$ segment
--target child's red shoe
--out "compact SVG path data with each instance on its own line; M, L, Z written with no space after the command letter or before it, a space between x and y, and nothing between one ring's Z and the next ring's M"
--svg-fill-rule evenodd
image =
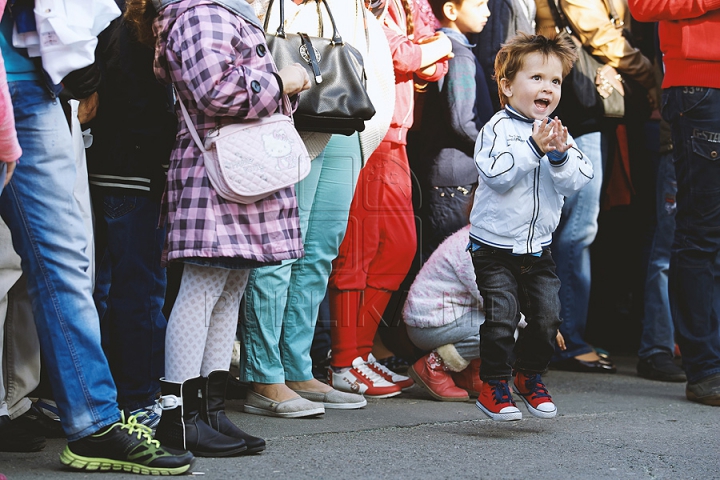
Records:
M514 389L517 394L521 396L529 411L533 415L540 418L552 418L556 416L557 412L557 408L553 402L551 397L539 374L525 374L518 372L514 382Z
M408 374L415 380L416 384L425 389L436 399L442 401L465 401L469 399L468 393L464 390L456 386L449 372L444 369L441 357L434 351L417 360L408 370Z
M482 382L479 377L479 373L481 361L479 358L471 361L471 362L462 372L452 372L451 374L456 386L465 390L466 390L471 397L478 397L480 393Z
M476 403L476 407L495 421L507 421L522 420L522 412L517 408L512 396L507 380L489 380L484 382L481 387L480 394Z

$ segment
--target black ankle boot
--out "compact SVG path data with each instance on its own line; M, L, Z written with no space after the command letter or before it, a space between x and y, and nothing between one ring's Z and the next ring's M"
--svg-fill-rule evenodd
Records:
M162 396L158 402L163 410L160 422L157 427L155 438L160 441L162 445L172 448L190 450L195 456L206 457L223 457L241 454L248 449L243 439L235 438L223 434L210 427L200 416L201 404L205 403L201 396L201 391L205 389L206 378L200 377L186 380L183 384L169 382L161 379L161 388Z
M225 404L226 390L230 372L217 370L212 372L208 375L203 396L203 404L201 407L201 418L209 424L214 429L221 433L231 437L244 440L247 446L247 450L243 454L257 453L265 449L266 444L263 439L248 434L237 427L228 419L225 413Z

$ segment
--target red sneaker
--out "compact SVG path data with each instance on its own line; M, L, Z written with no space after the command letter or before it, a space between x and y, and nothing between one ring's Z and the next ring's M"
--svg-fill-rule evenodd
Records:
M404 376L392 371L378 362L372 354L369 354L367 362L368 366L386 380L399 386L403 390L404 390L414 385L414 382L410 377Z
M507 380L488 380L482 384L479 396L475 406L495 421L513 421L522 419L522 412L517 408L512 396Z
M456 386L449 372L443 368L442 360L435 352L431 352L418 360L409 368L408 373L417 384L425 389L436 399L442 401L464 401L469 399L468 393L464 390Z
M353 362L352 367L336 373L331 367L328 372L328 382L334 389L345 392L362 394L367 397L378 398L388 398L398 395L402 392L399 386L387 381L373 370L361 357L357 357Z
M521 396L529 411L533 415L540 418L552 418L556 416L557 412L557 408L553 402L551 397L539 374L525 374L518 372L513 385L516 393Z
M483 383L479 376L479 372L481 361L479 358L472 361L465 369L460 372L452 372L451 374L456 386L465 390L466 390L471 397L478 397Z

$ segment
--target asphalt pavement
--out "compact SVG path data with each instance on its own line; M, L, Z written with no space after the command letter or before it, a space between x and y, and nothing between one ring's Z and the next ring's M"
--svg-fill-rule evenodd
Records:
M684 384L659 382L637 378L634 357L616 357L618 372L614 374L587 374L553 371L543 377L560 411L555 419L543 420L531 417L517 398L524 419L518 422L492 422L474 406L474 402L448 403L435 401L417 386L397 397L383 400L370 399L366 408L352 411L328 410L324 416L314 419L281 419L241 413L242 401L228 401L228 415L240 428L267 439L267 449L259 455L221 459L198 458L192 470L194 478L209 479L454 479L474 478L612 479L637 478L666 479L720 479L720 408L694 404L684 398ZM65 440L49 440L46 448L40 453L0 453L0 471L11 480L55 478L102 480L140 478L131 474L76 472L65 469L57 459Z

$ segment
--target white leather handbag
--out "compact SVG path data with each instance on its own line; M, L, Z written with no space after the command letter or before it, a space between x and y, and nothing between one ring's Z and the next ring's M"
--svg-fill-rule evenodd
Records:
M202 143L183 102L179 100L182 112L193 139L203 153L203 158L210 183L219 195L229 201L244 204L253 203L282 189L295 184L307 176L311 167L311 161L304 144L294 126L290 117L282 113L276 113L268 117L220 126L208 133ZM283 96L285 111L290 112L289 97Z

